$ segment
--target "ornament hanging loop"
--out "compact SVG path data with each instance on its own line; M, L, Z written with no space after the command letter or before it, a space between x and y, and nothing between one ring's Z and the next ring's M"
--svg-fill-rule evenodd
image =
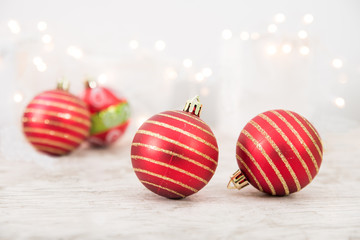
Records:
M197 94L194 98L187 100L187 101L183 110L183 111L192 113L197 116L200 117L201 107L202 109L202 104L200 102L199 97Z
M64 78L66 77L63 77L59 79L57 83L57 89L59 90L68 91L70 87L70 82L66 79Z
M97 82L95 80L91 79L86 79L85 82L85 88L90 88L92 89L97 87Z
M230 176L230 181L228 183L227 188L230 189L237 189L239 190L248 185L249 185L249 183L246 178L244 174L238 169L235 173Z

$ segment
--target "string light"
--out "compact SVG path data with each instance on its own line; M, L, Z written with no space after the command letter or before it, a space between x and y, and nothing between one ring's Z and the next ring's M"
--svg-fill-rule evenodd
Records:
M258 32L255 32L251 33L251 39L253 40L255 40L259 39L260 35Z
M13 98L14 102L19 103L23 100L23 96L20 92L16 92L13 96Z
M277 50L276 46L272 45L270 45L266 47L266 52L268 55L272 55L276 54Z
M131 40L129 43L129 47L132 49L137 49L139 46L139 42L136 40Z
M337 69L338 69L342 68L343 64L343 61L340 59L336 58L332 60L332 66Z
M334 104L339 108L344 108L345 106L345 99L341 97L337 97L336 99L335 97Z
M308 37L308 33L304 30L300 30L298 33L298 37L301 39L306 39Z
M195 75L195 79L199 82L202 82L204 79L204 75L200 72Z
M49 34L45 34L44 36L43 34L42 41L43 43L48 44L52 42L52 38Z
M107 82L108 78L108 76L104 73L103 73L99 75L97 79L99 84L105 84Z
M67 51L68 55L69 55L76 59L79 59L83 57L83 52L79 47L73 46L69 46L67 49Z
M192 67L193 62L192 61L191 59L184 59L183 61L183 65L185 68L189 68Z
M292 51L292 46L289 44L283 44L281 48L283 53L288 54Z
M309 14L305 14L303 18L303 22L306 24L311 24L314 20L314 19L313 15Z
M166 79L172 80L177 78L178 76L178 75L174 68L168 68L165 70L165 74L164 74Z
M222 38L226 40L227 40L231 39L232 35L232 31L228 29L226 29L222 31Z
M241 32L240 35L240 39L245 41L249 39L250 38L250 34L247 32Z
M10 30L13 34L19 34L21 30L19 23L15 20L9 20L8 22L8 26Z
M343 73L344 74L340 74L339 79L338 81L340 82L338 83L345 84L348 82L348 76L347 75Z
M38 30L42 32L46 30L47 28L47 23L43 21L39 21L41 22L38 22L37 26Z
M283 13L279 13L274 16L274 21L277 23L283 23L284 22L286 18L284 14Z
M39 72L43 72L46 71L47 67L46 63L43 61L41 57L34 57L33 59L33 63L36 67Z
M200 94L203 96L208 96L209 94L209 89L206 87L204 87L200 89Z
M341 74L339 77L338 81L340 82L338 83L345 84L348 82L348 78L346 74Z
M202 73L204 77L210 77L212 74L213 73L211 68L205 67L207 68L203 68L202 71Z
M301 55L305 55L304 56L309 54L310 53L310 49L306 46L302 46L299 48L299 52Z
M163 51L165 49L166 45L164 41L160 40L159 40L155 42L155 49L158 51Z
M274 24L270 24L267 29L269 33L275 33L277 30L277 26Z

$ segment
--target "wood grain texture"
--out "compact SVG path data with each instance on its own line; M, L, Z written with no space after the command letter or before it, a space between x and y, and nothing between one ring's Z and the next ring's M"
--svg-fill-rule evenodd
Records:
M236 170L235 149L236 139L225 137L218 137L220 151L219 166L213 178L206 187L198 193L183 200L171 200L160 197L147 190L138 180L132 170L130 156L131 139L124 139L118 144L107 150L81 149L69 156L55 159L50 166L44 167L24 159L13 159L0 155L0 239L161 239L327 239L360 239L360 129L339 134L323 134L325 150L323 163L318 175L311 184L301 191L287 197L272 197L262 193L249 186L240 191L225 189L230 174Z

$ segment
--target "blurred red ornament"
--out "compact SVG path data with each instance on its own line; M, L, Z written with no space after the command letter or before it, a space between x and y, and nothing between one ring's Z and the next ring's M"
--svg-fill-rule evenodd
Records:
M144 123L137 132L133 140L131 152L132 165L137 176L144 186L153 192L161 196L174 199L180 199L195 193L204 187L212 177L216 169L218 161L218 149L216 139L208 125L198 117L202 106L199 101L198 96L193 99L188 101L183 111L166 111L153 116Z
M236 156L240 171L235 172L231 178L228 188L232 182L236 188L240 189L248 184L248 182L260 191L279 196L286 195L299 191L311 182L318 172L322 161L323 151L322 143L318 133L310 122L300 115L294 112L282 110L266 111L252 119L244 128L240 134L236 147Z
M90 124L90 114L85 104L82 100L71 94L67 91L69 86L68 81L59 81L57 90L46 91L36 96L27 106L22 119L24 133L28 141L38 150L51 155L56 155L58 156L67 154L75 149L86 139L89 134Z
M89 142L96 146L106 146L114 142L123 135L129 124L130 111L128 101L124 98L119 98L110 90L108 88L97 86L96 82L92 80L88 80L86 83L86 88L83 94L82 98L88 105L91 116L91 122L90 137L88 138Z

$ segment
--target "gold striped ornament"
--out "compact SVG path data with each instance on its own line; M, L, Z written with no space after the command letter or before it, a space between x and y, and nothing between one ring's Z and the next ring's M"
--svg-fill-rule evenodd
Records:
M89 135L90 123L90 114L84 102L68 92L69 85L68 81L60 80L56 90L46 91L38 95L30 102L26 108L22 119L23 127L23 131L28 141L39 151L55 156L59 156L67 154L76 149Z
M141 183L147 188L153 192L161 196L173 199L180 199L195 193L204 187L211 179L216 169L218 161L218 147L215 137L210 128L206 123L199 118L201 107L198 97L188 101L183 111L167 111L155 115L146 121L139 129L134 137L131 150L131 157L134 170Z
M240 169L231 176L227 187L240 189L248 185L249 183L259 190L268 194L280 196L287 195L299 191L311 182L318 172L322 161L323 153L322 142L318 133L310 122L300 115L294 112L282 110L273 110L259 114L248 123L241 132L236 145L236 158Z

